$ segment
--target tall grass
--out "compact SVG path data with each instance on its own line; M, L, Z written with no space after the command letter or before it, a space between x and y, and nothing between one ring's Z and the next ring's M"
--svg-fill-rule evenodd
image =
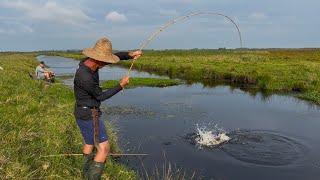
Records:
M30 54L1 53L0 66L5 69L0 71L0 140L1 144L0 153L0 179L37 179L41 178L60 179L80 179L81 175L82 157L57 157L43 158L42 155L73 153L77 153L81 152L82 140L73 116L74 96L72 91L66 87L60 84L45 86L44 82L32 80L28 75L28 72L33 72L36 65L35 54ZM105 176L111 179L136 179L136 174L110 159L107 165ZM111 148L116 149L114 142Z

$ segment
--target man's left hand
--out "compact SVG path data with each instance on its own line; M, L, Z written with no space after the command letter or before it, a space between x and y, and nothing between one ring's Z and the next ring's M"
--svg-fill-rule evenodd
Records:
M142 54L142 51L138 50L138 51L129 52L129 55L135 60L139 58L141 55L142 57L143 52Z

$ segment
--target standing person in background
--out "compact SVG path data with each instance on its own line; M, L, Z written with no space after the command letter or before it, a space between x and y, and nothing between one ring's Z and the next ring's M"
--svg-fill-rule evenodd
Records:
M85 179L100 179L103 172L105 163L110 149L110 145L108 141L108 138L104 123L99 117L101 116L100 106L101 102L113 96L123 89L129 82L129 76L125 76L120 80L119 84L109 90L103 91L102 90L99 85L99 75L98 70L109 64L113 64L119 62L119 60L136 59L142 55L141 51L112 53L112 43L106 38L102 38L98 40L93 48L85 48L82 53L88 57L79 63L79 67L76 72L74 80L74 91L76 99L74 114L82 135L84 141L83 152L84 156L83 175ZM97 149L97 153L93 155L94 144Z

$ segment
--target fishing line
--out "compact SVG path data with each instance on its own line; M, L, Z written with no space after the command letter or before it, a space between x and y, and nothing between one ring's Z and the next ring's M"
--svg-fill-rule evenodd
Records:
M157 37L158 37L160 33L169 27L181 21L188 20L192 17L194 16L203 15L208 15L221 16L225 18L231 22L234 26L236 29L238 33L240 46L241 48L243 47L243 43L240 29L233 19L228 16L221 13L214 12L208 11L204 11L206 12L193 12L186 15L180 16L174 19L169 21L163 25L151 34L147 39L142 42L139 48L140 52L142 50L148 45ZM136 59L133 59L130 67L127 74L129 76L133 67L134 63Z

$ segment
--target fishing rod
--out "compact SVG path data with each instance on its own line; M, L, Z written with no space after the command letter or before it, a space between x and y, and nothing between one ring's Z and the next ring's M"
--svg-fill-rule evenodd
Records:
M169 21L163 25L151 34L147 39L142 42L139 48L140 52L142 50L154 40L154 38L158 37L161 32L162 32L169 27L181 21L187 20L194 16L203 15L208 15L221 16L225 18L231 22L235 27L238 33L240 45L241 49L243 46L243 44L241 32L239 27L235 22L233 19L228 16L221 13L214 12L208 11L202 11L198 12L193 12L186 15L180 16ZM127 74L129 76L133 67L134 63L136 59L133 59L130 67Z
M53 155L49 155L39 156L43 158L50 157L59 157L74 156L83 156L83 154L57 154ZM150 154L127 154L113 153L109 153L109 156L147 156Z

